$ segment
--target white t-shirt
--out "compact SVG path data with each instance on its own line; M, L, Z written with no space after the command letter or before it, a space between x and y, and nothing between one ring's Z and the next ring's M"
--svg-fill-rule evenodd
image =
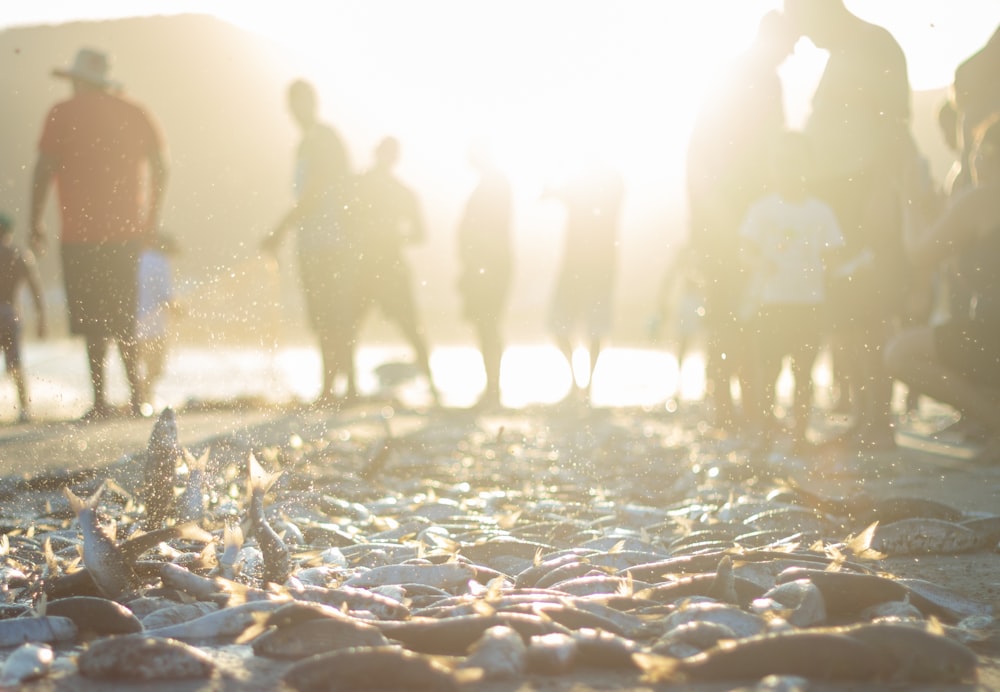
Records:
M174 297L172 274L168 257L157 251L149 250L142 253L139 262L136 336L140 341L167 336L167 321L166 306Z
M826 203L812 196L798 202L789 202L775 193L763 198L751 206L740 229L740 236L748 240L758 251L758 265L755 271L760 306L783 304L820 304L825 299L824 253L843 245L844 241L834 212Z

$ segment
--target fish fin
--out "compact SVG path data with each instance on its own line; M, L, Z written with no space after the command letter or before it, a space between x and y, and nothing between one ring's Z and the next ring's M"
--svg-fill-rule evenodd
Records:
M626 539L622 539L610 548L607 553L611 554L618 553L623 551L626 544Z
M543 550L542 548L538 548L535 553L533 560L533 566L537 566L542 562Z
M135 503L135 496L117 482L112 479L109 479L104 482L104 486L106 489L119 495L129 503Z
M0 557L4 557L8 555L10 546L9 539L8 535L5 533L0 536Z
M278 471L272 474L267 473L260 464L251 452L248 459L249 473L250 493L258 492L262 495L266 494L281 475L283 471Z
M43 617L46 615L48 600L47 594L43 590L39 597L38 601L34 608L35 614L39 617Z
M201 455L196 457L186 448L182 449L183 458L189 472L196 470L200 470L202 471L206 468L211 448L207 447Z
M200 553L198 561L201 569L212 570L216 569L218 566L218 559L214 543L208 541Z
M479 667L469 667L467 668L458 668L452 671L452 675L459 686L465 686L475 684L483 680L485 674L483 669Z
M501 575L490 580L487 584L487 589L482 600L489 601L499 600L502 595L505 580Z
M58 560L55 555L54 551L52 547L50 538L47 536L43 543L43 553L48 573L49 578L55 577L61 573L61 571Z
M496 613L496 609L489 603L483 600L478 599L471 602L470 607L477 615L484 616L490 616Z
M270 612L254 612L249 614L253 622L235 639L235 644L243 644L248 642L255 638L270 628L267 622L271 614Z
M928 617L925 630L929 633L944 636L946 632L944 627L940 621L934 614Z
M616 589L616 595L627 597L633 596L634 592L634 579L631 572L626 572L626 574L620 579L618 587Z
M631 659L643 673L642 680L647 683L658 683L677 679L680 660L675 658L647 652L634 652Z
M850 550L856 557L875 560L883 559L887 556L872 548L871 545L879 522L876 520L867 527L856 536L849 539L845 544L845 549Z
M64 487L63 492L69 503L72 512L77 515L83 510L87 509L87 502L78 496L68 487Z
M232 548L239 550L244 545L244 533L240 524L238 521L226 521L224 526L223 535L223 541L224 549L228 550Z

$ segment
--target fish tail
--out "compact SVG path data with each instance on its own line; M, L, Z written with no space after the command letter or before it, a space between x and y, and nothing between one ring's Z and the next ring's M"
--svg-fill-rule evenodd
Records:
M227 521L224 526L223 541L225 551L231 551L235 552L241 549L243 545L244 539L243 531L239 523L235 521Z
M103 482L94 493L90 497L85 499L78 496L67 486L63 488L64 494L69 502L72 510L75 514L79 514L82 510L95 509L98 505L100 498L103 493L106 485Z
M281 476L282 472L278 471L272 474L267 473L259 463L252 453L249 457L249 486L251 497L255 494L262 496L268 492L276 480Z
M196 457L185 447L182 451L185 462L190 474L190 472L199 471L204 471L207 465L207 461L211 450L208 447L200 456Z

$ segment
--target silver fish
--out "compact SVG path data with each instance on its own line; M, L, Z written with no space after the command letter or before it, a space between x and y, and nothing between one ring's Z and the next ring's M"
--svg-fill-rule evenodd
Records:
M54 658L53 649L46 644L24 643L10 654L0 670L0 688L13 686L45 676L51 668Z
M14 647L24 643L62 643L76 641L78 631L74 622L68 618L57 616L44 616L42 617L25 617L0 620L0 648L7 647Z
M374 568L350 578L343 584L350 587L365 588L394 584L423 584L449 591L463 587L475 578L475 570L469 565L457 562L450 562L437 565L429 564L388 565Z
M116 680L136 682L171 681L208 678L212 675L215 665L207 655L198 649L178 641L145 635L127 635L100 639L92 643L78 658L78 670L82 676L99 680Z
M983 546L982 539L977 532L960 524L939 519L925 518L916 518L897 521L890 524L880 525L875 529L871 542L871 548L886 555L943 554L955 554L977 550Z
M174 505L174 487L177 461L181 456L175 413L171 408L167 407L161 413L154 425L147 447L147 456L144 471L144 478L142 496L145 502L147 528L157 528L166 520L172 516Z
M461 665L462 668L475 668L481 670L484 679L502 680L519 678L527 668L527 648L520 634L506 625L488 628L474 645L469 655Z
M252 601L210 613L189 621L169 626L147 630L146 634L153 637L171 638L183 641L194 641L235 637L241 634L249 627L257 622L258 614L272 611L285 604L281 601Z
M249 517L253 533L263 556L262 580L266 583L285 584L291 572L291 560L288 548L270 525L264 512L264 496L281 475L280 471L273 474L266 473L251 453L249 460Z
M178 521L185 521L200 522L204 514L204 490L206 467L210 451L208 448L197 458L186 449L183 449L183 456L188 472L188 478L183 491L176 501L176 512Z
M99 522L96 508L103 490L103 485L87 501L77 497L68 487L63 489L72 509L76 514L83 536L83 561L94 582L103 595L111 599L116 599L136 589L138 585L138 579L133 569L113 539Z

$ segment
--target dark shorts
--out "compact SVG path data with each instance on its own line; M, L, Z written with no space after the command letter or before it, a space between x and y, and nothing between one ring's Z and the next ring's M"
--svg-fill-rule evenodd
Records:
M62 269L69 316L70 334L118 339L130 339L134 337L136 317L139 244L65 244L61 246Z
M1000 324L991 321L960 318L951 320L934 328L934 342L938 357L945 366L970 381L982 383L995 387L1000 387Z
M371 266L378 267L377 271L370 271L364 281L365 306L376 305L388 319L398 324L415 328L418 322L415 299L413 294L411 274L408 265L401 261L395 261Z
M319 334L329 334L334 330L346 333L356 324L360 310L361 299L358 288L355 273L345 266L339 252L314 252L299 255L299 267L307 314L312 328Z
M4 351L7 371L18 368L21 364L21 323L16 309L11 304L0 304L0 347Z

